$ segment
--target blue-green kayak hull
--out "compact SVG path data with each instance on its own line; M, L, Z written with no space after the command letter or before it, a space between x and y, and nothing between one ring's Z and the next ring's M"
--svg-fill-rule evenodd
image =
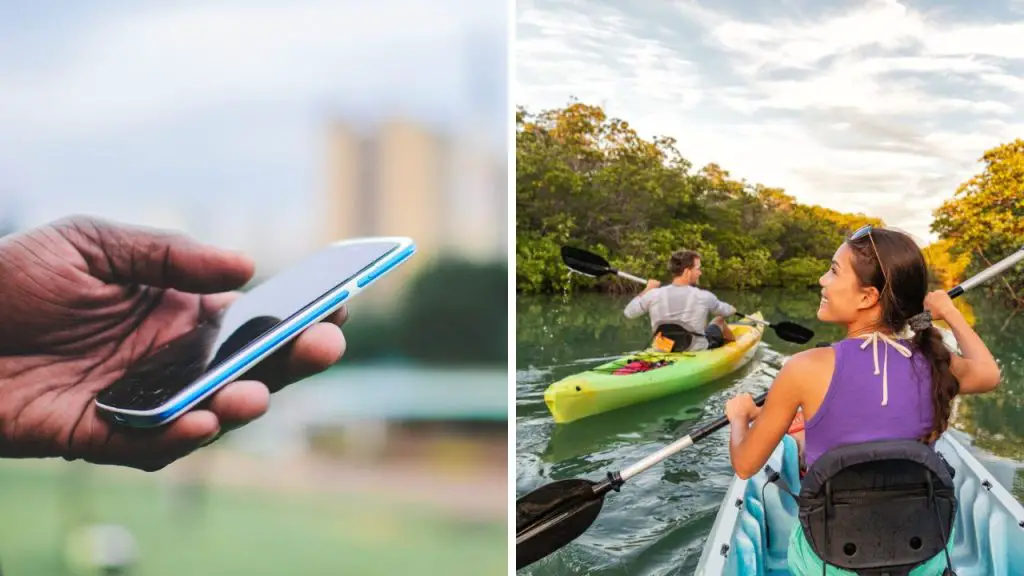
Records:
M960 433L948 432L936 443L936 448L956 470L955 483L959 506L955 526L952 562L957 576L1008 576L1024 574L1024 508L1003 486L957 439ZM720 508L695 573L699 576L778 576L790 574L786 557L791 531L798 525L796 501L771 484L761 493L767 477L763 470L747 481L735 477ZM768 461L795 491L799 490L798 456L796 442L787 435ZM766 526L770 536L770 549L765 546Z

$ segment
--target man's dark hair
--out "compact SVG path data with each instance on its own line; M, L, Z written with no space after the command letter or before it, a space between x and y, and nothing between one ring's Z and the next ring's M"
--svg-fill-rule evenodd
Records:
M682 275L685 270L694 267L696 260L700 259L700 254L692 250L680 250L672 254L668 264L668 268L671 274L675 277Z

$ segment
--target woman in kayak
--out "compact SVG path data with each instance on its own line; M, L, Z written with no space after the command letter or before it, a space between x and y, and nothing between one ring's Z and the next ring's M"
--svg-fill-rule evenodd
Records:
M822 288L818 319L843 326L847 337L827 347L813 348L790 357L778 374L761 409L747 393L729 399L725 410L731 426L730 455L736 474L745 480L761 470L800 412L804 419L804 457L808 468L825 452L842 445L881 440L919 439L931 443L947 429L952 401L957 394L980 394L997 388L1001 373L992 355L944 291L928 292L928 272L922 251L910 237L897 231L865 227L854 234L837 249L828 271L818 280ZM933 320L944 320L952 330L963 355L950 352L923 312L928 310ZM813 555L797 523L790 542L790 559ZM941 574L946 565L935 562L936 574ZM817 574L822 563L815 557ZM932 574L930 569L912 574ZM914 334L902 336L909 327ZM828 573L845 574L850 572L839 570Z

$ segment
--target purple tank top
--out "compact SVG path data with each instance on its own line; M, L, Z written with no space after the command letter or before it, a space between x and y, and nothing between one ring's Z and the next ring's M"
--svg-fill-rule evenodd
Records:
M870 342L862 349L865 339L855 338L842 340L832 345L835 355L835 365L829 388L821 406L812 419L805 423L805 457L808 468L825 452L840 445L879 440L917 439L927 435L932 426L933 411L930 367L921 353L913 348L908 340L894 339L912 353L909 359L879 338L877 342L877 356L878 374L875 374L875 353ZM887 374L887 394L883 394L883 369ZM887 395L885 406L882 398Z

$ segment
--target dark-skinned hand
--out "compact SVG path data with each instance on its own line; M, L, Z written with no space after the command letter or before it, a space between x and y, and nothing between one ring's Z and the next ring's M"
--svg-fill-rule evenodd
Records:
M161 469L223 433L256 419L268 409L271 392L325 369L340 359L346 345L340 327L345 318L345 309L309 329L262 366L218 391L207 403L157 430L136 430L113 425L100 417L93 403L95 395L150 352L193 330L198 324L217 318L254 274L254 263L242 254L204 245L179 234L117 224L89 217L73 217L0 239L0 457L55 457L131 467L149 471Z

